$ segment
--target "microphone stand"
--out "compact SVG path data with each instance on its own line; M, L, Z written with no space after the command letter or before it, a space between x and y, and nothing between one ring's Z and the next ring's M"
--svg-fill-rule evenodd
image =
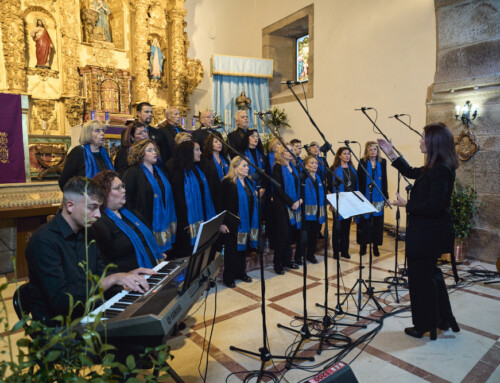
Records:
M286 369L290 368L294 359L301 359L296 356L301 347L304 340L306 339L310 339L312 336L309 330L307 312L307 262L304 249L303 248L303 241L305 233L303 224L305 220L305 209L301 207L301 224L298 247L299 245L302 250L303 274L303 286L302 290L303 300L303 310L304 316L294 318L303 320L303 324L300 330L297 330L277 323L277 328L284 328L300 335L300 340L292 354L287 360L286 365ZM278 135L268 124L263 117L265 113L258 113L260 119L267 128L280 142L285 150L289 152L296 163L298 168L302 170L298 175L301 183L301 191L300 195L302 196L305 189L305 178L300 174L304 174L313 181L313 179L309 172L300 162L295 154L288 147L281 136ZM312 357L307 360L314 361L314 357Z
M320 355L322 351L324 339L338 339L335 333L331 334L329 330L337 325L342 326L367 328L367 325L347 324L343 324L336 321L337 315L348 315L353 316L353 314L347 313L342 310L340 299L340 257L336 258L337 282L337 304L335 308L328 307L328 292L329 288L328 277L328 222L326 219L325 224L324 268L325 282L324 305L316 303L316 307L324 308L324 316L322 322L323 327L321 331L317 336L321 338L317 354ZM324 141L325 157L329 150L334 157L336 157L331 145L317 125L307 109L295 92L292 83L286 83L289 89L309 119L311 123ZM339 224L339 215L338 211L339 203L339 194L336 193L337 208L335 214L334 224L332 237L335 238L335 233L338 238L340 229ZM331 176L333 181L337 186L343 184L343 181L324 163L325 173L325 179L328 172ZM334 317L329 316L329 311L334 311ZM346 337L348 343L351 339ZM325 214L327 209L325 204ZM327 218L327 213L324 217ZM318 155L318 162L320 160Z
M359 313L368 303L372 299L378 310L382 311L384 314L386 313L375 297L374 294L374 290L372 286L372 252L371 231L373 224L373 214L369 213L369 239L370 237L369 246L369 271L368 286L362 277L362 256L360 256L359 274L359 278L345 298L344 303L355 288L359 283L357 308L358 320L359 318ZM348 139L344 143L367 176L367 184L369 178L370 202L371 204L373 201L373 188L377 189L384 200L391 209L392 207L389 202L383 194L381 190L369 174L365 166L360 161L356 154L351 150ZM368 298L364 305L361 307L362 299L362 293L361 291L364 284L366 290L365 294L367 294Z
M287 360L290 358L286 356L273 355L267 346L268 341L266 318L265 289L264 262L263 255L263 243L261 225L259 223L259 244L258 249L260 265L261 291L261 302L262 324L262 347L256 352L251 351L240 348L234 346L230 346L230 350L235 351L254 356L259 358L261 362L261 366L259 371L257 374L257 382L261 382L264 376L271 377L275 377L272 373L265 371L265 367L268 362L274 359L283 359ZM266 174L259 168L252 163L249 158L239 152L234 148L221 140L222 145L237 155L238 155L245 159L249 165L253 167L258 174L268 179L276 187L281 188L281 184ZM260 195L260 191L257 187L258 197L258 204L259 220L261 219L260 214L260 206L261 200ZM253 378L256 374L250 373L246 378ZM213 132L209 131L210 135L218 139L219 139ZM297 357L296 359L310 360L310 358L301 358Z

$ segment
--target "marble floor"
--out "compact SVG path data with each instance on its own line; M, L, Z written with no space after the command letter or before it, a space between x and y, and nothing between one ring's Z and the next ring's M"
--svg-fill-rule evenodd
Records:
M268 253L264 272L267 342L270 352L277 357L265 363L265 370L273 375L263 381L305 382L337 361L348 363L359 382L500 382L500 284L484 284L479 274L471 275L471 270L495 270L494 265L466 261L459 266L460 284L449 289L453 310L461 329L459 333L438 330L438 341L430 341L428 337L417 339L405 335L403 329L411 325L408 291L403 287L392 286L387 292L387 283L373 283L375 299L370 299L363 293L360 305L357 285L347 299L341 295L342 311L349 315L337 315L327 333L328 338L323 344L321 355L316 355L320 345L318 335L323 327L312 321L307 327L312 337L303 337L278 325L287 326L297 331L304 330L303 321L294 318L303 315L303 268L288 271L282 276L275 274ZM256 266L256 259L251 258L248 272L254 281L250 283L239 282L234 289L224 287L219 274L216 286L198 300L185 320L186 328L168 341L174 358L171 365L185 382L202 382L206 371L206 382L257 382L249 373L259 371L261 364L260 358L231 350L231 346L257 352L263 344L260 271ZM315 304L325 302L325 270L323 250L318 250L318 264L308 264L306 281L307 313L310 319L322 320L326 312ZM372 276L373 281L382 281L393 274L387 272L395 268L394 238L385 237L380 256L373 259ZM340 293L350 291L359 278L359 263L358 246L351 242L351 260L341 259ZM328 306L337 306L337 271L330 252L328 259ZM288 361L282 357L294 354L301 357L314 357L314 361ZM367 281L369 257L362 258L362 278ZM453 284L450 267L444 264L443 268L449 287ZM405 244L400 242L399 257L401 267ZM15 320L13 309L8 309L11 322ZM13 289L10 285L5 296L11 297ZM349 326L366 324L366 328ZM361 318L356 317L359 305ZM366 292L366 286L362 284L362 293ZM351 240L356 237L352 231ZM377 304L383 309L378 311ZM166 382L174 381L169 377Z

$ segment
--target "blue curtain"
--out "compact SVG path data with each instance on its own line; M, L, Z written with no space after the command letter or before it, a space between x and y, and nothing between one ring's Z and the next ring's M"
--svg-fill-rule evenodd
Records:
M213 74L212 107L217 114L225 118L225 111L231 111L231 122L225 121L229 126L228 132L233 130L231 126L235 128L234 119L234 115L238 109L235 103L236 98L244 91L247 97L251 99L250 109L248 112L250 120L250 127L255 128L254 121L254 112L266 111L270 108L269 89L268 78L241 76L236 76ZM267 133L267 131L263 131L262 123L257 115L257 129L261 132Z

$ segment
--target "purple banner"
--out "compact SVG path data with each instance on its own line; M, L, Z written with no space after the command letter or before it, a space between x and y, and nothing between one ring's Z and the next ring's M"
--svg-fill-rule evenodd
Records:
M9 94L0 94L0 114L2 117L0 120L0 183L21 183L26 182L24 155L22 127L22 119L21 96Z

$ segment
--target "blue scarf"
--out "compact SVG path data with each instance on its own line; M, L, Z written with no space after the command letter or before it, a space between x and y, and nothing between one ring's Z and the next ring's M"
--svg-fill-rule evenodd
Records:
M295 172L300 173L304 167L303 161L302 158L298 157L297 158L299 163L296 163L294 166L292 163L292 167L297 171ZM300 166L299 164L300 162Z
M193 170L184 170L184 184L185 198L187 207L187 211L190 237L192 246L194 245L199 228L201 223L214 217L215 215L215 210L205 174L195 164L195 171L197 171L203 183L204 191L203 199L201 197L201 192L198 180ZM206 218L203 214L203 206L205 206Z
M289 171L287 166L282 165L282 171L284 183L284 188L286 193L294 202L300 200L300 186L296 189L295 179L291 172ZM294 210L287 206L290 222L292 226L296 226L298 230L301 228L301 208Z
M215 156L212 157L216 167L220 181L222 181L222 179L227 173L229 169L229 166L225 158L221 155L219 155L222 165L222 167L216 159Z
M375 170L374 172L370 162L371 161L367 161L366 167L372 178L380 189L382 189L382 174L381 163L377 160ZM373 188L372 197L372 203L384 201L384 200L380 192L375 188ZM366 177L366 182L365 195L368 200L370 200L369 182L370 182L368 177ZM373 216L380 216L384 214L383 206L379 212L373 213ZM370 218L368 214L363 217L366 219Z
M139 236L125 221L121 219L112 211L108 207L105 210L106 215L115 223L120 230L122 230L132 243L134 247L139 267L153 268L150 258ZM136 226L143 235L147 243L149 248L155 259L162 259L162 252L157 244L153 234L146 225L139 220L135 215L125 208L123 206L119 211L120 213Z
M258 205L257 198L255 194L255 189L250 180L246 180L253 197L253 206L252 219L250 223L249 206L245 187L238 178L236 181L238 193L239 207L238 213L240 220L237 238L237 250L242 251L246 250L248 241L250 244L250 248L257 248L258 236L259 219L258 212Z
M264 159L262 155L258 149L255 149L257 157L257 163L255 163L254 158L249 148L245 152L245 156L249 158L250 162L257 167L261 168L259 169L264 169ZM255 168L251 166L249 166L249 176L253 175L255 172Z
M93 155L89 144L83 145L84 153L85 170L87 178L92 178L101 171ZM105 163L107 169L111 170L115 170L112 164L111 160L107 151L102 145L99 149L99 152Z
M344 181L344 173L340 164L334 171L335 174L343 181ZM357 182L354 190L359 190L359 180L357 176L356 179ZM344 192L345 190L344 186L345 185L341 184L338 191L340 192ZM357 174L354 168L350 165L348 165L351 170L357 175ZM333 187L333 192L335 193L337 192L336 187ZM343 220L344 219L339 213L339 220Z
M171 249L172 245L175 240L177 220L173 203L173 196L170 184L161 170L154 164L154 168L157 172L164 186L165 194L165 199L161 189L153 173L142 164L141 167L149 182L153 190L154 197L153 204L153 219L152 226L154 235L161 250L164 251Z
M325 221L325 201L324 190L323 185L321 179L317 175L316 180L318 188L319 200L319 204L317 198L316 189L312 180L308 176L305 182L305 221L317 221L322 225Z
M268 155L268 158L271 171L272 170L275 162L275 154L274 152L270 152Z

